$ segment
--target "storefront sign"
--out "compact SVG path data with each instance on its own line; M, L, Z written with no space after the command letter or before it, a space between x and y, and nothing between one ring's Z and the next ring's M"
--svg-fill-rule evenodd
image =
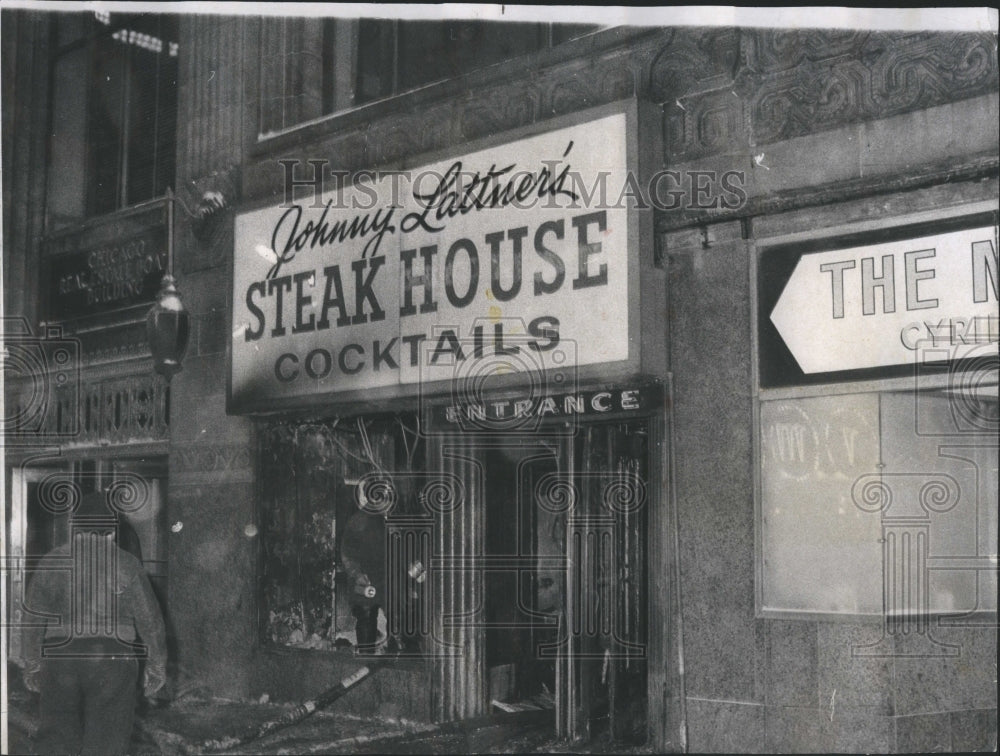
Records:
M48 311L50 320L64 320L118 310L137 305L153 302L167 263L166 228L156 227L88 249L58 255L51 258L48 265Z
M802 255L769 317L805 374L920 363L932 351L936 359L946 353L957 359L986 344L1000 342L1000 313L998 309L998 269L997 226L988 226L937 235Z
M266 400L445 381L468 374L470 362L490 360L496 374L547 371L553 362L572 360L574 367L628 361L630 279L637 253L629 244L629 209L621 193L627 191L626 116L621 113L412 170L354 176L355 184L237 216L233 292L231 399L235 408L264 407Z
M597 416L619 413L642 413L659 406L661 389L649 387L610 389L559 394L533 395L529 393L520 396L488 399L483 401L457 403L435 407L431 422L436 428L443 429L452 426L505 429L522 421L541 419L569 420L583 416Z

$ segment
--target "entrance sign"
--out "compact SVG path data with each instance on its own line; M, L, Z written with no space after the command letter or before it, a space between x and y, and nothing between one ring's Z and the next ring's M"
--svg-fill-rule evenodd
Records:
M571 394L538 394L528 391L518 395L506 397L493 397L477 402L467 402L433 406L427 427L453 430L457 426L464 430L502 430L513 427L522 427L533 419L554 420L566 423L581 417L595 417L611 414L643 413L660 406L661 389L657 387L640 386L628 388L610 388L603 390L578 391Z
M947 350L957 357L978 345L1000 342L1000 313L998 309L998 271L997 226L989 226L923 237L802 255L769 317L805 374L920 363L922 350L933 347L937 353Z
M384 388L448 381L467 372L467 362L494 357L497 374L545 370L570 355L575 367L624 362L636 356L629 349L630 276L637 265L637 251L629 242L629 208L620 193L628 186L626 113L619 113L411 170L368 174L321 194L240 214L236 217L232 301L231 404L236 408L265 408L269 400Z

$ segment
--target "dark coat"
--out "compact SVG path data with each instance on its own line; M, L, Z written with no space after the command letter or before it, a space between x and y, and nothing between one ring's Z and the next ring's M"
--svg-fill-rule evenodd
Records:
M164 668L167 655L164 623L160 609L141 562L105 538L80 534L72 550L69 545L56 548L42 559L29 587L27 605L32 612L48 616L46 625L28 629L25 640L27 659L38 661L42 656L43 644L56 653L63 642L84 643L100 641L103 647L111 641L116 655L141 654L141 648L135 648L141 638L149 664Z

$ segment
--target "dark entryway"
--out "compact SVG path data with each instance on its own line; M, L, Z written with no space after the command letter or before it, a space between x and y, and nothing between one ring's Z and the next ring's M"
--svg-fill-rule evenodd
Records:
M565 519L537 505L536 490L546 479L558 474L563 444L516 443L506 444L498 442L483 450L486 495L484 588L486 629L485 634L486 660L490 705L495 708L519 703L553 709L555 702L555 659L542 653L543 647L551 647L557 640L565 576Z
M582 739L604 738L619 743L644 742L646 734L648 599L647 550L650 450L648 423L642 418L625 422L586 423L572 434L522 440L498 438L477 445L484 479L485 528L483 581L486 684L492 710L554 707L559 734Z
M141 560L164 613L167 605L167 460L165 456L91 458L54 461L12 469L10 520L8 524L9 549L23 558L10 573L8 588L12 597L8 618L13 626L20 625L26 615L23 600L37 561L56 546L68 541L73 513L83 495L95 491L104 491L110 506L109 513L114 517L118 544ZM11 659L21 658L20 632L11 632Z

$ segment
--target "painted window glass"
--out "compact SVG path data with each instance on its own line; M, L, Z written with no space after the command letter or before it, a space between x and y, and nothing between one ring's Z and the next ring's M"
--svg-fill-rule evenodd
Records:
M947 390L885 392L762 401L761 406L761 545L762 601L764 610L874 615L901 618L930 614L996 611L997 507L997 399L994 386L991 393Z

